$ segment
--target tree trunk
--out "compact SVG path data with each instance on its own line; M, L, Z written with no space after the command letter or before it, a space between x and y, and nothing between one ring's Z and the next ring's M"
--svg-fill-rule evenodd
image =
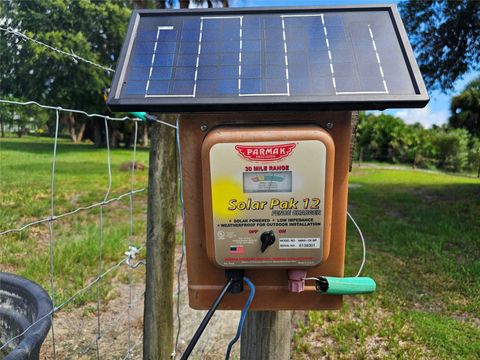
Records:
M109 142L110 148L119 148L121 137L121 133L119 130L112 126L110 126L109 129Z
M81 142L83 140L84 134L86 127L87 123L86 121L81 124L81 125L77 135L77 142Z
M77 142L77 138L75 126L75 115L74 117L73 113L68 113L65 118L66 121L69 128L69 131L71 139L75 144Z
M130 132L124 132L124 146L127 150L132 145L134 138L133 134Z
M357 111L352 111L351 118L351 129L350 150L350 157L349 170L351 173L352 169L353 163L353 158L355 154L355 150L357 143L357 130L359 122L359 112Z
M290 350L292 331L291 321L292 317L292 311L253 311L247 313L244 326L241 337L241 352L240 359L245 360L255 359L270 360L288 360L290 357Z
M96 147L101 147L104 145L103 136L104 126L103 122L98 120L94 120L94 142Z
M146 124L143 124L143 128L142 137L143 146L147 147L149 142L148 135L148 124L144 123Z
M50 137L54 137L55 135L56 121L52 120L48 120L47 122L48 132Z
M0 127L1 137L5 137L4 125L4 121L2 117L0 120Z
M173 351L173 285L177 202L177 159L175 129L155 122L151 129L151 138L152 142L150 150L148 192L147 227L147 251L146 284L144 316L144 338L143 359L150 360L169 360Z

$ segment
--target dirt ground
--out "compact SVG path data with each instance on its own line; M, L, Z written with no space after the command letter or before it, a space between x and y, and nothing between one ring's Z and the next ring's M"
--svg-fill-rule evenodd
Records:
M98 322L96 314L96 303L90 303L77 308L72 307L58 312L54 318L55 352L55 359L97 359L97 348L99 358L108 360L119 359L142 359L143 308L144 284L140 281L131 286L132 305L130 313L130 327L128 319L129 285L116 280L121 276L117 275L113 280L106 277L104 281L110 281L114 288L114 298L101 306L100 327L101 336L97 344L96 338ZM196 346L192 355L191 359L224 359L226 348L230 340L236 333L240 312L236 311L217 311ZM207 311L192 310L188 305L187 282L186 266L184 261L181 274L181 288L180 305L181 329L177 352L177 359L183 352L196 329ZM54 359L51 331L43 345L40 358L47 360ZM239 357L239 342L234 348L231 355L232 360ZM176 270L177 272L180 255L180 247L178 247L176 257ZM128 341L130 335L131 351L131 357L128 356ZM135 278L143 278L144 269L138 269L142 274L136 274ZM175 302L177 285L175 276L174 293ZM175 312L175 332L177 325Z

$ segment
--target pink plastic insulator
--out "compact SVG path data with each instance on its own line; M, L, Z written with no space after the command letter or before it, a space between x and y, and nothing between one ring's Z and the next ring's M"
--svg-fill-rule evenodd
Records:
M306 271L304 270L295 270L291 269L293 270L288 270L288 289L292 292L296 292L296 293L304 291L305 283Z

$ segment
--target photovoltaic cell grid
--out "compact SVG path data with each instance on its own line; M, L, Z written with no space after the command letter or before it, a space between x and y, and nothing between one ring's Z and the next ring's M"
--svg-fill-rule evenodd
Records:
M351 11L286 13L203 14L142 16L137 28L132 33L133 40L130 53L125 64L124 76L115 95L116 99L141 99L153 101L166 101L174 99L191 98L192 102L203 99L237 99L248 98L268 102L268 98L303 99L313 98L346 97L353 95L415 95L419 92L415 87L389 12L385 10Z

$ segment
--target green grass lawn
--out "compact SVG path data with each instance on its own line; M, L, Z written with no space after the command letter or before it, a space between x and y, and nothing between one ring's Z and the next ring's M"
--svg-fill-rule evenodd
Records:
M367 264L363 274L377 280L378 290L373 296L345 297L345 305L341 311L309 312L298 322L294 339L294 359L338 358L353 359L370 358L480 359L480 179L406 169L383 169L366 167L354 169L350 179L351 187L349 195L350 211L363 230L367 240ZM22 139L10 138L0 139L0 231L18 226L49 214L52 146L52 139L27 137ZM99 209L94 209L54 222L54 244L57 304L97 276L99 227ZM55 210L57 214L102 200L108 185L106 151L87 144L75 145L65 140L59 140L55 184ZM14 272L34 280L49 289L49 229L45 224L32 227L20 233L0 237L0 270ZM104 208L103 267L107 268L121 259L128 243L129 225L128 198ZM119 168L131 160L132 150L112 150L112 197L128 191L130 186L130 173ZM355 275L361 260L361 245L353 226L349 223L347 244L346 275ZM134 198L135 241L140 244L145 238L146 192ZM106 299L113 295L112 277L123 282L122 274L115 273L104 281L102 296ZM137 172L136 187L141 188L147 185L147 169ZM136 156L139 161L147 166L148 152L142 148ZM94 290L77 299L76 305L94 299Z
M338 312L309 312L305 321L299 322L295 339L296 357L317 359L322 356L353 359L365 358L480 359L480 180L432 172L362 168L355 168L350 178L350 184L355 184L349 191L349 206L352 214L361 227L367 240L367 264L363 274L375 278L378 291L372 296L347 297L343 309ZM351 223L348 229L347 244L346 275L355 274L361 261L361 244Z
M50 216L50 194L53 139L33 137L15 138L0 139L0 231L18 227L31 221ZM56 304L60 303L97 276L98 268L99 238L99 207L57 220L53 223L54 239L54 267L56 282ZM107 150L95 148L92 144L72 144L69 140L59 139L55 171L55 214L60 214L104 200L108 185ZM46 223L31 227L19 233L0 236L0 271L14 272L38 282L50 290L49 229ZM103 265L104 270L123 258L129 241L129 196L103 207ZM109 199L130 191L131 174L128 168L132 161L132 150L116 149L111 151L112 184ZM134 239L137 244L145 241L146 191L134 196ZM148 169L136 171L136 189L147 187ZM146 165L148 161L148 149L138 149L137 161ZM82 303L95 297L96 290L92 289L78 298L76 304ZM104 281L102 288L104 298L109 296L111 277Z

